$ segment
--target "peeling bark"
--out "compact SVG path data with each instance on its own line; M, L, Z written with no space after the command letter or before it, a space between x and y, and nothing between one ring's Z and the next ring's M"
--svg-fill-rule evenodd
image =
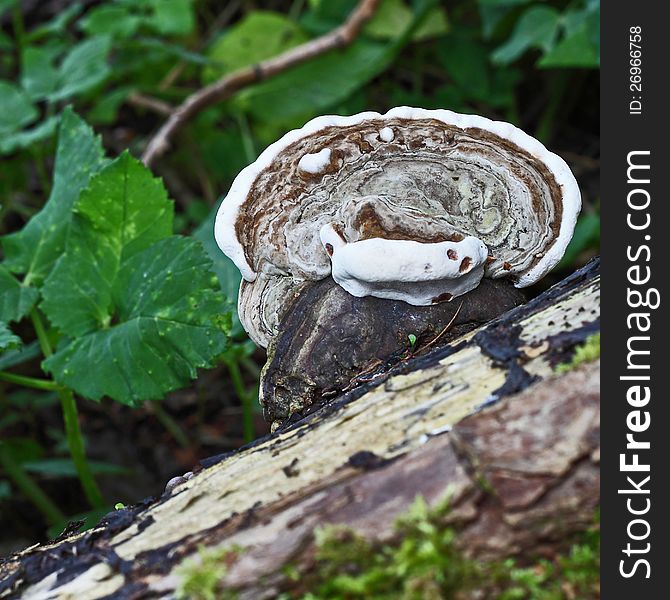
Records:
M272 598L293 585L282 576L282 567L288 563L307 573L314 562L314 528L329 523L347 525L370 539L385 541L394 535L393 524L420 493L431 506L450 496L449 522L459 530L459 543L467 555L486 558L553 552L590 523L599 500L599 362L593 363L556 377L552 367L570 357L575 347L599 327L599 265L594 262L537 298L441 348L402 362L389 372L338 397L309 414L298 415L279 430L237 452L206 460L195 476L165 495L110 514L93 530L25 550L0 564L0 598L171 598L180 583L180 565L197 555L198 546L242 548L226 573L224 584L237 590L240 598Z

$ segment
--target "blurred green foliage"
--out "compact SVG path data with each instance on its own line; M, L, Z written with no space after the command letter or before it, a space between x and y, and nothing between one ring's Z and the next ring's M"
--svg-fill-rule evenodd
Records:
M556 141L587 171L597 158L597 76L593 76L599 65L599 2L595 0L458 0L382 0L378 11L351 46L329 52L271 78L244 88L227 100L203 111L179 134L156 168L175 202L174 229L191 237L176 239L167 225L140 245L145 261L118 243L118 229L100 237L97 230L108 225L85 195L101 196L129 180L124 173L133 170L144 200L165 208L165 192L134 159L170 111L196 90L235 70L278 55L341 25L357 0L272 0L255 2L202 0L115 0L41 3L0 0L0 232L3 252L0 267L0 372L40 373L40 347L26 315L37 309L46 323L45 337L57 352L43 365L56 379L88 397L113 396L127 403L160 396L194 376L196 366L213 363L213 353L181 363L177 358L154 367L168 383L155 387L135 370L139 384L130 391L115 384L127 371L114 369L131 337L114 338L123 327L137 326L128 299L145 288L128 274L131 267L162 276L170 269L159 262L166 245L179 245L193 266L212 262L217 281L199 282L232 311L240 279L237 269L217 248L211 235L215 209L234 176L285 131L325 112L347 114L403 104L475 113L516 123L553 148ZM30 482L72 475L74 463L66 457L67 441L63 431L53 432L30 449L22 440L32 414L58 403L54 390L32 391L28 399L23 390L0 385L0 452L4 460L0 480L0 501L20 489L56 521L58 516ZM244 436L254 435L249 416L255 389L241 374L258 372L250 358L253 349L233 313L230 348L219 358L228 370L232 387L246 407ZM561 267L568 269L600 243L598 190L583 185L585 208ZM89 357L97 357L102 380L85 381ZM106 264L102 287L88 265L94 258ZM159 339L144 330L130 344L132 350ZM184 296L192 281L182 280L174 290ZM198 355L207 344L200 340L190 347ZM154 303L149 308L156 313L172 308ZM72 360L78 364L76 375L66 372ZM103 475L100 465L91 462L91 470ZM99 142L84 122L103 136ZM72 108L84 119L75 124ZM72 133L58 141L58 130ZM10 482L8 468L20 479ZM75 256L81 246L90 254Z

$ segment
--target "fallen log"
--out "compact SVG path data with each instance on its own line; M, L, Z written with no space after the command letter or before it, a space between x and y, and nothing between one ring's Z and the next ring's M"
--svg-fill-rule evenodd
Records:
M239 598L276 598L281 591L301 592L314 566L314 530L327 524L345 525L370 541L389 541L397 534L393 524L420 495L431 508L450 501L445 520L458 531L458 543L465 555L489 560L515 555L552 553L591 524L599 499L599 361L556 375L555 366L570 361L577 347L599 329L599 262L593 262L531 301L480 328L420 356L411 356L384 375L331 400L308 415L296 416L274 433L234 453L207 459L195 476L163 495L108 514L96 528L24 550L0 563L0 598L172 598L180 587L186 565L202 560L202 549L232 549L218 588L234 590Z

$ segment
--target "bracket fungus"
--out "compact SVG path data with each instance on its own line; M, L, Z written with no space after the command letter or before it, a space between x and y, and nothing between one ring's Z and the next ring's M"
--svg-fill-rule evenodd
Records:
M348 307L346 315L332 306L332 302L316 302L326 310L342 315L337 324L326 314L311 324L317 328L327 321L346 339L354 334L345 323L359 322L350 311L385 310L422 315L459 296L469 302L483 278L499 280L486 286L491 310L498 313L521 301L519 293L504 292L505 301L495 302L496 289L525 287L540 279L560 260L572 236L581 201L577 184L566 162L512 124L447 111L400 107L383 114L368 112L346 117L324 115L289 133L268 148L236 178L216 217L215 236L220 249L235 262L243 276L238 305L240 319L253 341L268 349L269 363L275 360L277 340L283 336L282 324L297 304L309 311L299 299L325 279L336 282L319 288ZM279 390L261 384L261 399L270 419L283 418L310 401L282 400L282 409L267 410ZM384 359L392 348L372 346L368 358ZM312 349L327 357L338 357L336 349L322 346ZM325 388L311 380L303 383L312 391ZM398 348L407 338L399 333ZM371 297L388 303L384 308Z

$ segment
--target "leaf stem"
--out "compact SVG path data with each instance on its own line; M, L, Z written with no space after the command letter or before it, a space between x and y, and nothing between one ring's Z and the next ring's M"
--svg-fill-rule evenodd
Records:
M12 10L12 26L17 45L19 58L21 57L25 43L25 30L21 4L17 2Z
M255 434L253 419L253 401L252 397L245 388L243 382L241 373L238 362L235 357L224 357L224 361L228 368L234 388L242 404L243 414L243 437L245 442L253 441Z
M81 484L88 501L95 509L104 506L102 495L96 483L86 456L83 438L80 427L77 408L73 393L69 388L59 386L57 390L61 405L69 450ZM37 310L33 308L30 313L31 320L37 335L43 353L46 358L54 354L41 317Z
M0 380L35 389L46 391L58 391L62 389L60 385L53 381L26 376L0 371Z
M172 436L182 448L189 448L190 444L186 435L182 429L178 424L163 408L159 401L153 401L151 404L153 411L157 419Z
M246 160L249 164L255 161L258 155L255 148L253 138L246 115L241 112L236 112L235 116L242 139L242 144L244 151Z
M15 461L11 455L5 448L2 442L0 442L0 465L5 473L14 483L17 487L32 503L44 516L50 526L56 524L66 521L66 517L56 505L25 471Z

